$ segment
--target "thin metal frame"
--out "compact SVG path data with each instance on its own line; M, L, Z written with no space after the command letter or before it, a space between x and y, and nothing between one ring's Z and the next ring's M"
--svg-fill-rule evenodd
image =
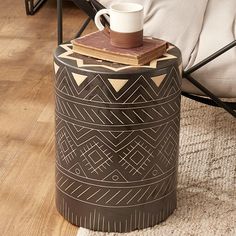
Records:
M47 0L37 0L36 2L33 0L25 0L25 4L26 14L29 15L34 15L39 9Z
M228 112L234 117L236 117L236 102L227 102L223 101L216 96L209 90L198 82L198 81L193 78L191 74L213 60L229 50L234 47L236 47L236 40L235 40L230 43L216 52L211 55L184 72L182 77L186 79L190 82L196 87L209 97L209 98L202 97L200 96L194 95L184 92L181 94L189 98L205 104L220 107L224 109Z
M58 37L58 44L59 46L62 42L63 43L63 13L62 0L57 0L57 21ZM76 35L75 37L79 37L83 32L84 31L91 20L91 19L89 16L84 22L79 31Z
M94 0L89 0L91 1L84 0L82 1L88 1L86 3L79 0L72 0L76 6L81 7L82 11L84 9L91 10L91 12L87 11L88 18L86 19L80 29L75 36L75 37L79 37L84 31L90 22L93 18L96 12L101 9L105 7L98 2ZM63 43L63 13L62 0L57 0L57 15L58 23L57 27L58 29L58 45L62 43ZM102 16L102 20L103 20L105 25L109 25L109 23L104 16L104 19Z
M57 0L57 25L58 41L58 45L62 43L63 41L63 22L62 17L63 11L62 4L62 0Z

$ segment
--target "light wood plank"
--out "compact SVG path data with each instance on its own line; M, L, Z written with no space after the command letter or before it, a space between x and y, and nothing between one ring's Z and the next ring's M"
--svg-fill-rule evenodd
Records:
M56 16L56 1L52 0L47 2L35 16L25 16L24 1L5 0L0 2L0 59L1 63L0 74L0 195L0 235L40 236L47 235L63 235L72 236L76 235L78 228L65 221L56 210L54 193L55 189L54 172L55 165L54 136L54 116L53 71L53 53L57 45ZM71 3L66 2L64 10L64 39L68 40L73 37L86 16ZM91 23L85 34L95 30Z

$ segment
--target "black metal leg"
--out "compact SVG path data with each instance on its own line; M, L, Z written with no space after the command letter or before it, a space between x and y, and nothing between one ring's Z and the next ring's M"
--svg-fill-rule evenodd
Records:
M212 93L206 88L193 78L191 75L187 74L184 73L183 77L190 81L190 82L203 92L211 98L218 106L223 108L233 116L236 117L236 113L233 108L232 108L226 103L221 100Z
M190 94L186 92L181 91L183 92L181 92L182 95L191 99L202 103L208 105L218 107L220 106L214 102L212 99L196 95ZM224 102L225 104L231 108L231 109L236 110L236 102Z
M91 20L91 19L89 16L85 21L80 29L77 33L75 37L75 38L80 37L83 32Z
M199 69L211 61L218 57L232 48L236 46L236 40L234 40L234 41L230 43L216 52L195 65L186 71L184 72L183 77L187 79L189 81L208 96L212 99L213 100L211 100L194 95L193 95L183 92L181 93L185 96L200 102L202 102L209 105L218 106L223 108L228 112L236 118L235 103L225 102L220 99L217 97L211 92L192 77L190 74Z
M25 4L26 12L27 15L34 15L39 9L47 0L37 0L34 4L34 0L25 0Z
M98 2L94 0L72 0L74 4L86 13L88 17L84 22L82 26L75 36L76 38L81 36L81 35L84 31L90 22L92 20L93 20L95 15L98 10L105 8L105 7ZM57 28L58 26L58 44L64 43L63 42L63 22L62 18L63 12L62 5L63 1L61 0L57 0L57 17L58 23ZM104 22L106 22L109 26L109 23L104 17Z
M62 4L62 0L57 0L57 21L58 27L57 25L58 29L58 45L62 43L63 41L63 22L62 17L63 11ZM78 32L77 33L75 37L75 38L80 37L83 32L89 23L90 23L91 19L89 16L84 22L82 26Z
M234 41L230 43L216 52L211 55L203 60L192 67L185 71L185 74L190 74L199 69L205 65L219 56L232 48L236 46L236 40L234 40Z
M62 8L62 0L57 0L57 23L58 39L58 45L62 43L63 41L63 26L62 13L63 15Z
M25 0L25 6L26 14L29 15L30 15L30 4L29 0Z

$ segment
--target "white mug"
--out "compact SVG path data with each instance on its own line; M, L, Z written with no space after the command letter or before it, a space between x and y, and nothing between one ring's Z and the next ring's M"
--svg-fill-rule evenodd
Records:
M111 45L122 48L132 48L141 46L143 43L143 6L139 4L133 3L117 3L112 5L111 5L110 9L103 9L97 12L94 20L97 27L100 31L104 30L104 26L102 25L100 17L106 14L110 16L110 25L109 34Z

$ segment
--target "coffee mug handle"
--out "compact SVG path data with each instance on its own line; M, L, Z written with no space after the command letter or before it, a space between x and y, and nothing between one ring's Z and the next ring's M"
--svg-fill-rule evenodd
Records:
M96 26L99 30L104 32L108 37L109 33L109 29L105 28L101 22L101 16L105 14L109 14L108 15L110 14L110 10L108 9L102 9L98 11L95 16L94 21Z

